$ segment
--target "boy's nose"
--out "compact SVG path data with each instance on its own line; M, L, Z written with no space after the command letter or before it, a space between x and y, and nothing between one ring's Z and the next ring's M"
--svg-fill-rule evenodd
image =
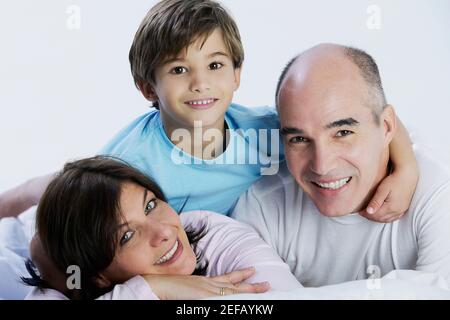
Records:
M206 91L210 89L210 87L207 75L201 72L192 73L190 85L190 90L193 92L198 92L198 93Z

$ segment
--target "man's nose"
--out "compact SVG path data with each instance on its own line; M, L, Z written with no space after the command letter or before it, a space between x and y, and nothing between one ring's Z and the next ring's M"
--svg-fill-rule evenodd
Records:
M149 220L146 226L145 230L150 246L155 247L159 247L162 243L171 239L173 233L170 227L166 224L156 220L150 219Z
M206 72L200 71L192 71L191 74L190 85L190 89L192 92L196 92L201 93L209 90L210 88L208 76Z
M313 148L311 157L310 162L310 169L316 174L320 176L325 176L329 174L333 170L335 166L335 153L332 147L326 144L322 143L320 144L315 144Z

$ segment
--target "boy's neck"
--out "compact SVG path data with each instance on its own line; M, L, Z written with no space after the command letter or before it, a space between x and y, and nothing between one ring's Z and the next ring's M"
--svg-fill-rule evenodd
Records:
M187 153L197 158L207 160L216 158L225 151L229 139L228 135L229 135L228 127L224 118L220 119L214 124L210 126L179 127L175 127L165 124L164 118L161 119L164 125L164 131L173 144Z

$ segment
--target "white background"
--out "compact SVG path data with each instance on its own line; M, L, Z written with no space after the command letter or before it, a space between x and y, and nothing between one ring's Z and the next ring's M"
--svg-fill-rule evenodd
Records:
M148 104L134 86L129 69L128 52L135 32L141 20L155 1L141 0L126 1L122 0L1 0L0 5L0 192L31 177L60 169L66 160L93 155L121 128L137 116L148 110ZM246 55L241 86L234 100L248 106L273 105L276 82L282 68L292 56L320 42L333 42L355 46L364 49L374 56L379 65L388 101L394 105L400 117L407 125L420 133L420 140L427 143L439 158L450 164L450 0L384 0L372 1L356 0L328 1L272 0L223 0L223 4L230 10L240 28ZM371 5L380 10L380 29L372 29L377 20ZM78 21L76 9L81 9Z

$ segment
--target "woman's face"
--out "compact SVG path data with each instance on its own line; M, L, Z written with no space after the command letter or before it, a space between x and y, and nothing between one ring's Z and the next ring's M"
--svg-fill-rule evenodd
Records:
M121 283L136 275L161 274L184 275L192 274L196 266L196 257L191 247L178 215L166 202L156 198L152 192L134 183L128 182L123 184L121 192L120 203L122 219L118 232L118 245L114 260L102 274L110 283Z

